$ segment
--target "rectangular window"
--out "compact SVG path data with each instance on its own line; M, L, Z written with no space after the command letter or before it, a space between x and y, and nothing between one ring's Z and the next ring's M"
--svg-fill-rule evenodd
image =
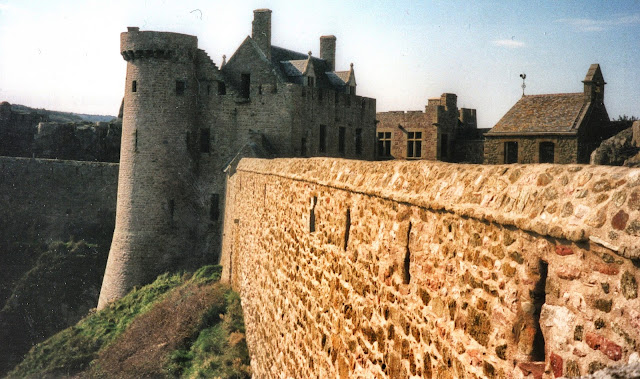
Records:
M223 82L218 82L218 95L226 95L226 84Z
M505 142L504 145L504 163L506 164L517 163L518 161L518 143L514 141L510 141L512 142Z
M242 73L244 74L241 74L241 86L240 90L241 92L241 96L244 98L249 98L250 96L250 84L251 80L250 78L250 74L246 73Z
M340 154L344 155L345 153L345 146L346 128L344 127L339 127L339 144L338 149Z
M138 81L134 80L132 82L132 92L137 92L137 82Z
M302 137L301 140L301 156L303 156L303 157L307 155L307 142L305 137Z
M319 136L319 148L318 148L320 153L325 153L326 151L326 125L320 125Z
M378 132L377 136L378 138L378 147L377 152L379 157L383 157L386 158L391 157L391 142L392 132Z
M411 158L416 159L421 158L421 154L422 134L421 132L408 132L407 141L407 158Z
M176 80L176 95L183 95L185 91L186 87L186 82L182 80Z
M441 134L441 138L440 143L441 143L440 150L440 159L444 159L448 158L448 135L446 134Z
M207 95L210 95L211 93L211 86L209 83L207 86Z
M355 149L356 155L362 155L362 128L357 128L355 132Z
M315 87L315 78L310 76L308 78L307 76L307 81L308 87Z
M553 142L541 142L539 145L539 163L554 163L554 147L555 147Z
M211 194L210 203L210 220L213 221L218 221L220 216L219 201L219 194Z
M208 128L201 128L200 131L200 152L203 153L209 153L210 151L210 129Z

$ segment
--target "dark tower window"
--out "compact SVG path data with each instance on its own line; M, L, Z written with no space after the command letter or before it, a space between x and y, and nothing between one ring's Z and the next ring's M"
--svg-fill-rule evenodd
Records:
M132 92L137 92L137 82L138 81L134 80L132 82Z
M315 77L307 77L307 81L308 87L315 87Z
M555 144L552 142L541 142L539 145L539 163L554 163L554 152Z
M422 132L408 132L407 143L407 158L415 158L413 159L421 158L421 154Z
M204 128L200 129L200 152L203 153L209 153L210 151L210 129L208 128Z
M377 139L378 137L378 146L377 153L379 157L391 157L391 132L378 132Z
M220 216L219 201L219 194L211 194L210 203L210 220L213 221L218 221Z
M182 80L176 80L176 95L180 95L179 96L184 94L186 87L186 82Z
M440 156L441 159L445 159L448 158L448 135L446 134L442 134L441 137Z
M250 78L250 74L246 73L242 74L241 75L241 88L240 86L241 96L244 98L249 98L250 94L250 84L251 80Z
M346 128L344 127L339 127L339 144L338 149L340 154L344 155L345 153L345 146Z
M355 132L355 149L356 155L362 155L362 128L357 128Z
M218 95L226 95L226 84L223 82L218 82Z
M307 155L307 142L305 137L302 137L301 140L301 156L303 156L303 157Z
M320 125L319 136L319 152L321 153L325 153L326 151L326 125Z
M510 141L512 142L505 142L504 145L504 163L506 164L517 163L518 159L518 143L514 141Z
M172 223L174 221L175 207L175 203L174 199L170 199L168 205L169 215L169 219Z
M211 93L211 86L209 83L207 86L207 95L210 95Z

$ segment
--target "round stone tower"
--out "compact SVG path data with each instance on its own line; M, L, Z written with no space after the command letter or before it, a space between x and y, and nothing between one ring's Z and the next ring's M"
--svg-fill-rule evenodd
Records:
M193 251L197 229L197 209L194 192L196 156L193 151L198 129L195 121L197 90L195 62L197 47L197 37L174 33L144 31L131 27L121 35L121 53L127 63L117 204L115 229L97 309L104 308L108 303L123 296L134 286L148 283L161 273L193 265Z

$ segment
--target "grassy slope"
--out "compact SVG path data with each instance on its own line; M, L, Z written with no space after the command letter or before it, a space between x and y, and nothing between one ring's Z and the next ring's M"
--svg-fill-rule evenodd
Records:
M125 297L104 310L88 316L76 325L61 332L33 348L24 360L10 373L9 377L73 376L110 377L174 376L203 377L230 377L239 378L250 377L248 354L244 337L244 329L239 298L227 287L219 283L220 266L205 266L192 275L162 275L154 283L133 291Z

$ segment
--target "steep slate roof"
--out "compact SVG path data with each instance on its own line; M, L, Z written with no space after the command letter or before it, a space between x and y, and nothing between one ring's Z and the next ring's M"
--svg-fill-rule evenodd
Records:
M276 69L286 81L298 83L299 77L306 71L308 63L312 64L313 71L316 78L316 87L323 88L329 88L339 90L345 86L346 81L342 80L338 75L349 74L351 71L339 72L334 72L328 71L328 65L326 61L320 58L311 56L309 60L309 55L297 52L276 46L271 46L271 62ZM338 77L337 81L334 77Z
M576 93L534 95L525 95L509 110L487 134L526 134L567 133L572 134L576 133L589 107L590 103L586 100L583 92Z

